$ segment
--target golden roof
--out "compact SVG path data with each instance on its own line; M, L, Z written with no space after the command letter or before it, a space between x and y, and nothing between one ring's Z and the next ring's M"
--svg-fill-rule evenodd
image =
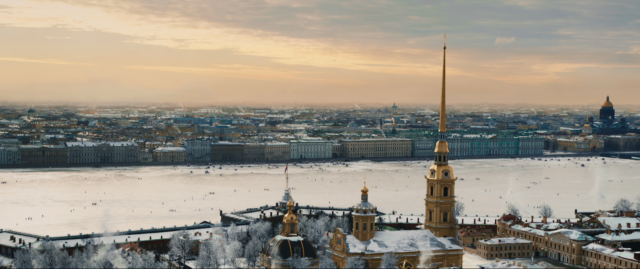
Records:
M294 213L293 210L294 204L292 201L292 196L290 196L290 199L288 203L287 204L288 212L283 218L283 223L287 224L290 223L298 223L297 217Z
M370 190L366 187L366 182L365 180L364 186L361 190L362 195L368 195L368 191Z
M613 107L613 105L609 100L609 96L607 96L607 100L603 103L602 107Z

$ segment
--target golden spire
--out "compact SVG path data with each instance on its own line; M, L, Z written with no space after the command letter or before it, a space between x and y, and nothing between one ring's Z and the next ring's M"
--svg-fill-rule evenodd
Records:
M446 110L445 101L446 97L445 90L446 83L445 85L446 72L445 74L446 54L446 34L444 35L443 60L443 65L442 86L441 100L440 111L440 117L439 128L439 132L446 132Z

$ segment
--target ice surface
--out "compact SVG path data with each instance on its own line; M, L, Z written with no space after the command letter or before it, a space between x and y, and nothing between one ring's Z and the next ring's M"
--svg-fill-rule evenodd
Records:
M216 165L207 175L204 168L182 166L106 168L1 169L0 178L8 184L0 184L0 228L52 236L156 227L191 224L205 220L219 222L219 209L225 212L274 204L281 199L285 186L284 165L271 169L266 165L222 166ZM608 159L605 165L600 158L587 162L585 158L563 158L559 161L520 159L461 160L450 162L459 178L456 185L456 196L466 204L465 215L496 216L505 212L507 201L516 204L524 218L540 215L535 207L547 202L554 209L555 217L566 219L574 216L573 210L588 211L611 208L620 197L634 199L640 184L640 163L634 160ZM293 198L301 205L348 207L360 203L360 193L365 177L369 188L369 201L381 211L387 213L395 210L407 216L413 213L416 219L424 213L426 182L424 176L431 162L379 162L361 161L348 166L325 164L318 166L307 164L295 166L289 165L289 182Z

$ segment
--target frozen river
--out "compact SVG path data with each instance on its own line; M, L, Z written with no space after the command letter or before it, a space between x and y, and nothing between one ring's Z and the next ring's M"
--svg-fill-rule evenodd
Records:
M285 187L284 166L225 166L206 175L203 169L182 166L109 168L0 169L0 181L8 182L0 185L0 228L11 229L45 235L62 235L191 224L205 220L218 222L220 209L226 212L275 203L281 199ZM584 210L610 209L618 198L626 197L634 200L640 188L640 161L606 158L606 165L600 157L587 162L585 158L556 158L543 161L524 159L460 160L451 162L458 180L456 186L457 197L466 204L465 215L498 215L505 211L507 200L517 205L524 216L539 215L533 206L547 202L555 211L555 217L573 217L573 209ZM424 214L426 183L424 176L431 162L377 162L361 161L347 166L330 164L289 166L290 182L294 199L301 205L348 207L358 202L365 177L369 188L369 200L383 212L399 211L405 213Z

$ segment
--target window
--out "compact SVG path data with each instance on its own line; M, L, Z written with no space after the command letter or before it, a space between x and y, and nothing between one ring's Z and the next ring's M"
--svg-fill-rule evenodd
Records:
M373 231L374 229L374 223L372 223L370 224L371 228L370 226L371 229L369 230Z
M434 186L431 186L430 189L430 195L433 196L434 194Z
M443 222L448 222L448 212L444 212L443 215Z
M358 231L359 229L359 224L357 221L356 224L355 230Z
M444 187L443 192L443 196L449 196L449 189L448 187Z
M429 211L429 221L433 221L433 211Z

